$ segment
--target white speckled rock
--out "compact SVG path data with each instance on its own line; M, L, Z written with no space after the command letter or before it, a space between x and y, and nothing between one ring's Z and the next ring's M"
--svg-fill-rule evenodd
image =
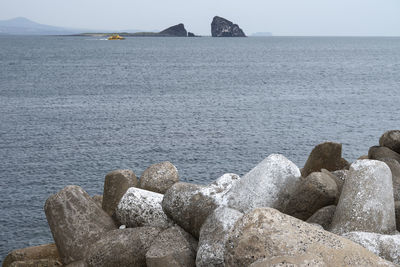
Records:
M197 185L185 183L176 183L165 193L162 205L164 212L187 232L191 233L194 237L198 238L199 236L200 229L206 219L217 207L226 205L226 194L240 179L239 175L232 174L225 174L214 182L204 187Z
M395 266L395 265L381 258L359 245L347 239L325 231L295 218L284 214L272 208L257 208L241 217L235 224L228 236L225 246L224 262L226 267L235 266L249 266L259 260L264 261L251 266L347 266ZM289 262L292 265L282 265Z
M161 204L164 195L157 193L132 187L127 190L127 191L121 199L116 210L116 216L119 222L124 225L128 227L132 227L151 226L156 227L167 228L175 224L166 216L162 209Z
M400 265L400 235L383 235L374 233L360 232L350 232L342 235L342 236L351 240L354 242L359 244L375 254L387 260Z
M215 210L207 219L201 228L200 232L199 243L196 260L196 267L207 267L209 266L220 267L224 266L224 259L225 243L227 239L229 232L235 223L243 214L237 210L231 209L227 207L220 207Z
M384 234L392 234L396 229L394 203L393 195L392 176L389 168L384 162L373 160L358 160L350 166L350 170L343 187L342 191L330 229L333 233L342 234L348 232L357 231L372 232Z
M296 165L282 155L276 154L272 154L265 159L249 172L237 183L231 189L228 194L228 206L244 213L257 207L272 207L282 211L285 208L289 201L289 197L294 191L301 176L300 171Z

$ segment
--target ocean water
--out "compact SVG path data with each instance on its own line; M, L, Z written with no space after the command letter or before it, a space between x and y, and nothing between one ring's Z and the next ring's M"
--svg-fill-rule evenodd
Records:
M182 182L208 183L228 171L242 175L271 153L281 153L302 168L313 146L325 141L342 142L344 157L351 161L367 153L370 146L377 144L381 134L387 130L400 128L400 38L317 38L283 37L251 38L133 38L122 41L108 41L96 38L76 37L0 37L0 261L12 249L52 242L52 238L43 211L43 205L48 196L71 184L81 185L90 195L102 193L104 177L109 171L120 168L130 168L139 176L151 164L167 160L177 166Z

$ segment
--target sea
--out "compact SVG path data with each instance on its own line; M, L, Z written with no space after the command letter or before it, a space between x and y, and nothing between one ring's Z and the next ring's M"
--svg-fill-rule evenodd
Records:
M146 168L155 163L169 161L178 168L181 181L206 184L226 173L245 174L271 153L283 154L301 168L315 145L327 141L343 143L343 157L351 162L368 153L369 147L378 144L379 138L385 131L400 128L400 38L340 37L160 38L128 38L122 41L109 41L96 37L28 36L2 36L0 43L0 261L10 250L53 242L43 209L46 199L69 184L79 185L91 195L102 194L104 178L107 173L116 169L131 169L139 177Z

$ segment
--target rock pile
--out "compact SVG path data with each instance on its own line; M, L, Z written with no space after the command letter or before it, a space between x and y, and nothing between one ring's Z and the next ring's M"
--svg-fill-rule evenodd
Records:
M211 266L395 266L400 263L400 236L397 231L400 227L400 131L389 131L382 135L377 146L370 148L368 158L359 159L350 164L342 158L342 144L327 142L315 147L301 171L293 162L281 155L275 154L269 156L241 178L235 174L226 174L206 186L179 182L178 170L169 162L155 164L145 170L138 182L134 173L128 170L117 170L106 175L103 196L91 197L79 186L68 186L46 200L45 213L56 244L14 250L5 258L3 266Z

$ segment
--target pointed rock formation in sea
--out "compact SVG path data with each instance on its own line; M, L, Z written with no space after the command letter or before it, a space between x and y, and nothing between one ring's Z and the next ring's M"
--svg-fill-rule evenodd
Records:
M177 37L187 37L187 32L184 26L185 25L181 23L176 25L175 25L168 28L160 32L159 34L162 35Z
M236 24L234 24L230 21L221 17L217 16L215 16L211 24L211 29L212 37L246 37L246 36L242 29Z

